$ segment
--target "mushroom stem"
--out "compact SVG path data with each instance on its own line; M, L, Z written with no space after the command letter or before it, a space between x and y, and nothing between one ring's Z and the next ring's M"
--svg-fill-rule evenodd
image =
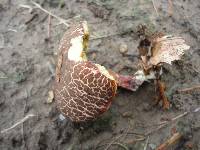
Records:
M124 88L128 90L135 91L141 86L143 82L149 79L151 79L155 77L153 76L145 76L143 72L143 71L140 70L138 71L132 76L124 75L116 73L112 71L110 71L113 76L117 82L118 87L120 87Z
M119 75L118 74L117 79L118 86L124 88L128 90L135 91L136 91L143 82L143 81L135 79L137 78L133 76L133 77L131 76Z

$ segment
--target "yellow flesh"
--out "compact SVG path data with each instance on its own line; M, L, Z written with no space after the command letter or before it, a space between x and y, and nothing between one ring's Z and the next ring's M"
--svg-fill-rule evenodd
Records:
M71 42L71 47L69 48L68 55L68 59L74 61L81 61L83 60L82 55L83 47L83 43L82 45L83 41L82 36L77 36L79 37L76 37L72 39L71 38L70 44Z
M70 44L71 42L71 47L69 48L68 55L68 59L74 61L85 61L87 60L86 53L88 46L89 37L89 33L87 25L87 22L83 22L84 35L83 36L81 35L72 39L71 38Z
M83 60L87 60L86 52L87 52L89 40L89 32L88 28L87 23L85 20L83 23L84 34L82 44L83 45L82 58Z
M85 20L83 23L84 34L83 37L81 36L71 39L71 43L72 45L69 50L68 55L69 59L75 61L87 61L87 57L86 54L88 46L89 38L89 32L88 28L87 23ZM108 71L107 71L105 67L98 64L95 64L100 72L105 76L110 79L113 80L114 80L114 77L110 75Z
M86 54L88 46L89 38L89 32L87 24L87 22L83 22L84 33L83 42L83 56L82 56L84 60L87 60ZM98 64L95 64L98 68L100 72L108 78L112 80L114 80L114 77L110 75L106 68L105 67Z
M98 64L95 64L98 68L101 73L108 78L112 80L115 80L113 76L111 76L105 67Z

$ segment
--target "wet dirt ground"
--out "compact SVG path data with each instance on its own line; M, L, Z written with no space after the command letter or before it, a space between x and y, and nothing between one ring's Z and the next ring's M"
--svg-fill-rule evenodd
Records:
M177 140L177 144L173 144L169 149L176 150L200 150L200 111L194 112L200 105L200 90L198 89L185 92L176 92L181 89L193 87L200 84L200 0L187 0L173 1L171 6L168 1L148 0L85 0L47 0L35 1L52 13L65 19L70 25L79 20L88 20L91 37L88 55L89 59L123 74L134 74L138 68L138 53L137 48L139 40L136 33L138 24L146 24L153 31L161 31L165 33L183 37L191 48L179 61L174 62L172 66L166 64L163 69L164 73L162 80L165 81L167 89L166 93L170 101L171 105L170 110L163 110L160 105L154 107L156 93L154 91L154 82L145 83L135 92L127 91L123 89L119 89L111 107L106 113L95 121L82 124L76 124L67 119L63 120L59 119L59 113L56 108L55 102L47 103L48 91L51 90L55 72L56 55L59 41L63 34L66 30L66 26L60 23L58 19L52 18L50 22L48 15L36 7L29 0L0 0L0 132L0 150L9 150L13 149L20 150L95 150L111 149L116 150L120 149L141 150L153 150L172 136L176 132L181 133L183 139ZM29 114L34 114L35 116L28 119L14 128L2 133L3 130L10 127ZM174 122L170 122L159 130L159 123L163 121L168 121L179 116ZM119 48L124 46L128 48L128 52L122 56ZM181 117L179 115L183 114L189 112Z

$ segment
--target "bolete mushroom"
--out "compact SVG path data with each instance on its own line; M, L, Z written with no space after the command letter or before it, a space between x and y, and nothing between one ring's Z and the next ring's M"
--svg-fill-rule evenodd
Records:
M64 116L69 117L73 121L77 122L81 122L91 120L96 118L103 113L111 106L112 100L116 93L117 87L120 86L130 90L134 91L146 80L146 76L144 75L143 71L138 71L133 77L120 75L112 71L108 70L104 67L100 65L87 60L86 53L88 45L89 35L88 27L86 20L77 24L74 24L71 28L67 30L62 39L59 46L59 51L58 62L56 68L56 76L54 88L55 99L57 103L58 108Z

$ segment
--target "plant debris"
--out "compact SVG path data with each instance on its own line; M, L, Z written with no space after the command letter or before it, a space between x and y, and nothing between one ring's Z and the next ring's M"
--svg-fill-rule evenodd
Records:
M140 36L141 40L138 47L141 59L141 63L140 64L143 69L144 73L147 75L153 72L154 73L156 77L155 82L156 90L158 94L157 99L156 97L157 105L161 99L162 100L164 109L169 109L169 102L164 92L166 89L165 83L161 81L162 71L162 66L164 63L172 65L172 62L176 60L180 60L182 55L184 55L185 51L189 50L190 46L187 45L182 37L176 37L169 35L163 35L165 34L159 32L153 33L148 32L148 30L146 26L142 25L138 27L138 35Z

